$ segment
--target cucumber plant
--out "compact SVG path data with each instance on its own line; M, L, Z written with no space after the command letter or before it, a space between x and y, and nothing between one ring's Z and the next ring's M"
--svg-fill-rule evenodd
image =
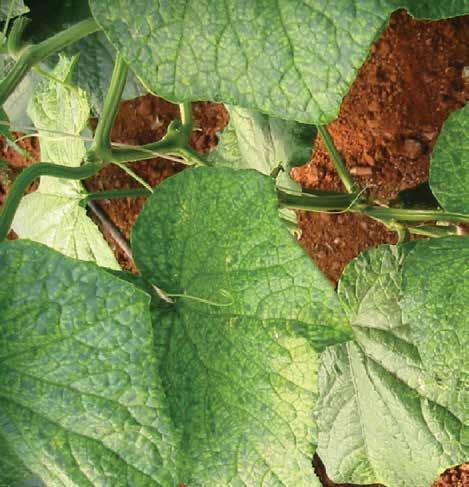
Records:
M417 17L438 18L469 13L469 3L353 0L334 2L284 0L168 1L90 0L89 4L68 0L63 10L50 11L59 32L26 21L27 4L0 1L3 24L0 94L2 135L12 137L10 128L19 128L20 99L28 99L27 115L41 140L41 161L24 170L12 185L0 215L0 485L86 485L163 486L250 485L319 486L310 461L316 451L336 482L381 483L390 486L428 486L440 470L469 459L469 325L467 317L469 241L460 232L469 219L467 155L469 114L467 106L447 119L432 156L429 184L440 207L421 209L377 205L348 173L323 124L336 116L339 104L391 11L403 6ZM368 250L348 264L335 290L297 244L289 231L296 209L324 212L356 212L375 218L399 234L399 244ZM162 139L139 147L111 144L110 132L127 84L129 67L145 88L181 105L181 120L173 121ZM84 208L92 199L148 196L132 232L131 247L139 275L121 272L115 258ZM88 193L81 183L110 163L126 167L156 155L176 158L190 167L153 188ZM330 193L304 190L288 178L288 168L306 161L316 129L325 142L346 192ZM215 150L204 158L188 145L193 126L190 102L201 99L228 103L231 120ZM112 72L95 75L111 81L103 98L78 73L98 68L76 57L77 42L114 58ZM86 124L92 110L101 114L90 144ZM23 198L24 190L39 177L39 190ZM35 75L32 94L25 85L33 68ZM21 239L5 240L11 226ZM418 242L408 241L411 233L429 237Z

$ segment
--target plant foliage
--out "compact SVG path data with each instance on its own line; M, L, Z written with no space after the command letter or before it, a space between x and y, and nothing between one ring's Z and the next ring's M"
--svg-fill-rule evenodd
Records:
M394 10L403 7L418 18L437 19L469 13L469 0L446 2L391 0L226 0L112 0L25 2L0 2L0 21L5 28L0 40L0 134L13 140L13 124L27 125L25 102L39 139L43 164L26 169L13 184L0 214L0 240L6 239L11 223L20 240L0 242L0 486L274 486L320 486L310 462L317 451L335 482L382 483L390 487L427 487L442 469L469 459L469 322L464 309L469 299L469 237L460 236L469 220L467 153L467 107L449 116L432 155L429 183L435 208L427 209L377 205L349 176L324 126L317 128L349 193L307 192L289 178L290 168L308 161L318 124L332 119L372 44ZM113 253L83 207L93 197L130 197L127 190L89 195L81 181L113 162L124 164L158 155L175 158L193 167L164 181L153 191L131 190L148 198L132 230L131 250L139 275L122 273ZM365 213L399 233L399 244L370 249L353 260L343 272L337 292L299 246L283 220L295 221L292 209ZM113 145L109 135L122 97L134 96L148 89L180 104L181 121L173 121L164 139L134 148ZM193 127L190 102L201 99L228 103L230 121L214 151L202 158L188 145ZM101 113L91 146L84 141L91 110ZM45 166L37 191L21 198L23 192ZM411 232L439 238L408 242ZM20 16L29 10L33 20L28 30Z

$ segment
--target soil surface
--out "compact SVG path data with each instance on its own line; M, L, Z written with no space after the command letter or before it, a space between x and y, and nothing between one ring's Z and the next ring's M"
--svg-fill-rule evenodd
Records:
M437 481L435 481L432 487L469 487L469 463L460 466L448 469L443 473Z
M359 184L384 204L401 190L413 187L427 180L430 155L444 120L469 99L469 79L465 67L469 66L469 16L437 22L415 21L401 10L393 15L388 26L372 48L370 56L343 102L339 117L328 125L328 129L347 166ZM379 223L369 218L351 214L328 215L298 212L301 234L300 243L331 281L336 282L348 261L370 246L396 242L396 236ZM177 107L152 95L122 103L112 134L113 141L128 144L143 144L162 138L170 121L179 116ZM191 143L201 154L210 150L217 144L217 134L229 121L223 105L201 102L192 104L196 128ZM309 188L343 190L322 143L318 139L312 159L304 166L293 170L292 175L296 181ZM12 181L22 168L39 159L37 138L23 140L20 145L32 155L28 160L20 157L0 140L0 158L5 159L10 167L7 171L0 169L0 205ZM144 199L128 199L98 202L110 221L127 240ZM132 169L152 186L184 168L178 163L160 158L132 164ZM109 166L97 176L87 181L87 188L93 191L139 186L136 182L116 166ZM432 487L469 487L469 464L446 471ZM134 271L132 264L106 228L102 228L123 267ZM315 468L325 487L332 487L336 485L329 479L320 461L316 459Z
M469 65L469 16L442 21L415 21L404 11L398 11L391 17L388 27L372 48L371 53L342 104L339 117L327 127L344 161L362 188L366 187L377 198L385 202L402 190L413 187L427 180L430 155L443 123L451 112L462 107L469 98L469 78L463 78L464 67ZM347 262L368 247L385 243L395 243L396 237L380 224L366 217L351 214L327 215L304 213L299 216L303 231L300 243L316 262L322 271L333 281L337 280ZM307 188L344 190L322 142L318 140L312 159L307 165L293 170L293 178Z

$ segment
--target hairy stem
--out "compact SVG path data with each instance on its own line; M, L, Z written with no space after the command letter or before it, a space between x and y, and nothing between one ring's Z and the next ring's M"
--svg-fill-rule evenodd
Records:
M117 166L147 190L148 192L153 193L153 188L142 178L131 169L127 167L125 163L114 162L113 164Z
M48 163L37 163L23 170L15 180L4 203L0 216L0 242L6 239L15 214L24 193L31 183L37 178L43 176L49 176L67 179L80 180L85 179L97 173L103 167L99 164L88 163L80 167L69 167Z
M357 191L357 187L341 158L340 155L335 147L331 138L325 126L318 126L318 130L329 154L336 170L342 182L348 193L352 193Z
M51 55L60 51L69 45L99 30L99 25L91 18L80 22L57 34L35 45L28 45L22 48L17 54L17 60L14 67L0 83L0 106L2 106L27 73L33 66ZM17 34L12 44L17 48L20 41ZM17 33L21 32L21 28L24 28L24 24L18 24Z
M469 215L438 210L423 210L392 208L388 208L369 205L361 193L345 194L320 194L298 193L277 188L277 192L280 207L313 212L320 212L339 213L352 212L366 215L378 221L397 233L402 237L404 232L433 236L450 235L458 232L446 229L444 231L437 227L421 227L407 226L405 222L423 222L434 221L450 223L469 223Z

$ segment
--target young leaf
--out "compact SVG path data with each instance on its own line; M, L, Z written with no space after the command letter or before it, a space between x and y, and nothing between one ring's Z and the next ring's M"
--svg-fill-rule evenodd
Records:
M372 43L382 30L391 12L400 7L407 7L420 16L429 17L462 15L469 12L469 0L453 2L424 2L426 8L415 7L415 0L338 0L332 3L313 0L233 0L222 2L218 0L175 0L167 1L149 0L89 0L92 13L112 43L150 90L174 102L201 100L219 101L263 112L276 117L309 123L324 124L337 116L340 104L366 57Z
M23 0L0 0L0 23L6 20L9 14L11 19L29 12L29 8L25 5Z
M0 445L8 450L14 461L22 460L23 468L40 477L46 485L123 485L144 486L177 485L176 470L173 456L178 440L169 418L163 391L157 376L153 347L153 337L148 307L149 297L133 286L90 263L73 260L37 243L18 241L0 245L0 374ZM3 468L0 472L0 485L8 479Z
M306 163L311 155L312 145L316 132L315 126L277 119L263 114L238 107L228 107L230 118L230 123L220 137L220 145L209 156L209 160L216 165L224 165L239 169L254 169L265 175L270 175L281 163L284 171L280 173L277 179L278 185L286 188L299 189L299 185L289 177L290 168Z
M134 227L132 239L134 257L143 277L173 296L174 304L161 304L154 309L156 353L173 420L182 427L181 464L183 469L180 480L190 485L261 485L318 485L310 466L315 434L311 413L315 401L317 356L311 344L319 350L330 344L349 339L349 331L333 289L304 253L278 219L276 194L272 180L254 171L202 168L184 172L164 181L146 203Z
M237 169L254 169L265 175L269 175L281 164L283 169L279 173L275 181L279 187L301 191L301 187L291 179L289 174L292 167L306 163L311 155L312 145L316 132L315 126L277 119L263 114L238 107L228 107L230 118L229 124L220 136L219 144L208 156L209 162L217 166L225 166ZM296 221L296 215L293 210L281 209L280 213L287 216L290 221Z
M82 39L66 48L64 52L68 57L79 56L72 74L72 82L88 93L92 113L100 115L105 95L108 89L114 64L115 50L102 31ZM34 41L42 40L64 29L68 26L90 17L91 15L87 1L77 0L31 0L29 4L33 21L32 26L28 31ZM146 93L146 89L130 71L123 94L123 99L131 99ZM51 68L57 63L58 56L53 56L45 61L46 65Z
M386 485L407 485L427 487L440 470L467 459L469 446L465 438L469 421L467 391L460 382L455 388L436 379L432 372L420 358L428 346L414 335L414 321L407 319L404 310L406 297L412 292L404 282L405 271L411 268L414 243L401 247L387 246L370 250L355 259L346 269L339 285L339 294L355 332L357 342L331 347L322 354L319 378L320 397L315 413L319 429L318 454L323 460L330 476L336 482L348 481L359 483L381 482ZM442 328L453 329L457 337L461 315L453 314L451 324L442 324ZM441 297L426 297L433 302L441 302ZM439 308L435 317L442 319L444 315ZM454 291L457 284L445 282ZM432 280L431 276L423 274L421 279ZM430 259L428 265L437 263ZM422 328L428 323L422 322Z
M47 177L42 177L37 191L23 198L14 219L12 227L19 236L43 243L69 256L84 260L92 260L105 267L120 268L111 250L95 225L86 215L86 210L78 205L83 195L83 190L80 182ZM85 144L78 136L86 126L89 115L89 107L86 94L81 90L68 84L73 62L63 57L52 74L56 80L46 79L40 84L30 103L29 113L41 136L41 157L43 161L70 166L79 166L85 154Z
M445 210L463 213L469 213L469 195L467 190L469 184L469 106L468 104L464 108L450 115L444 124L432 154L429 179L430 185L437 199Z
M40 76L33 71L29 71L5 102L3 108L7 115L10 123L12 127L20 129L31 125L31 120L27 113L27 107L34 90L39 82ZM4 55L0 55L0 67L1 79L10 70L14 62L11 57Z

